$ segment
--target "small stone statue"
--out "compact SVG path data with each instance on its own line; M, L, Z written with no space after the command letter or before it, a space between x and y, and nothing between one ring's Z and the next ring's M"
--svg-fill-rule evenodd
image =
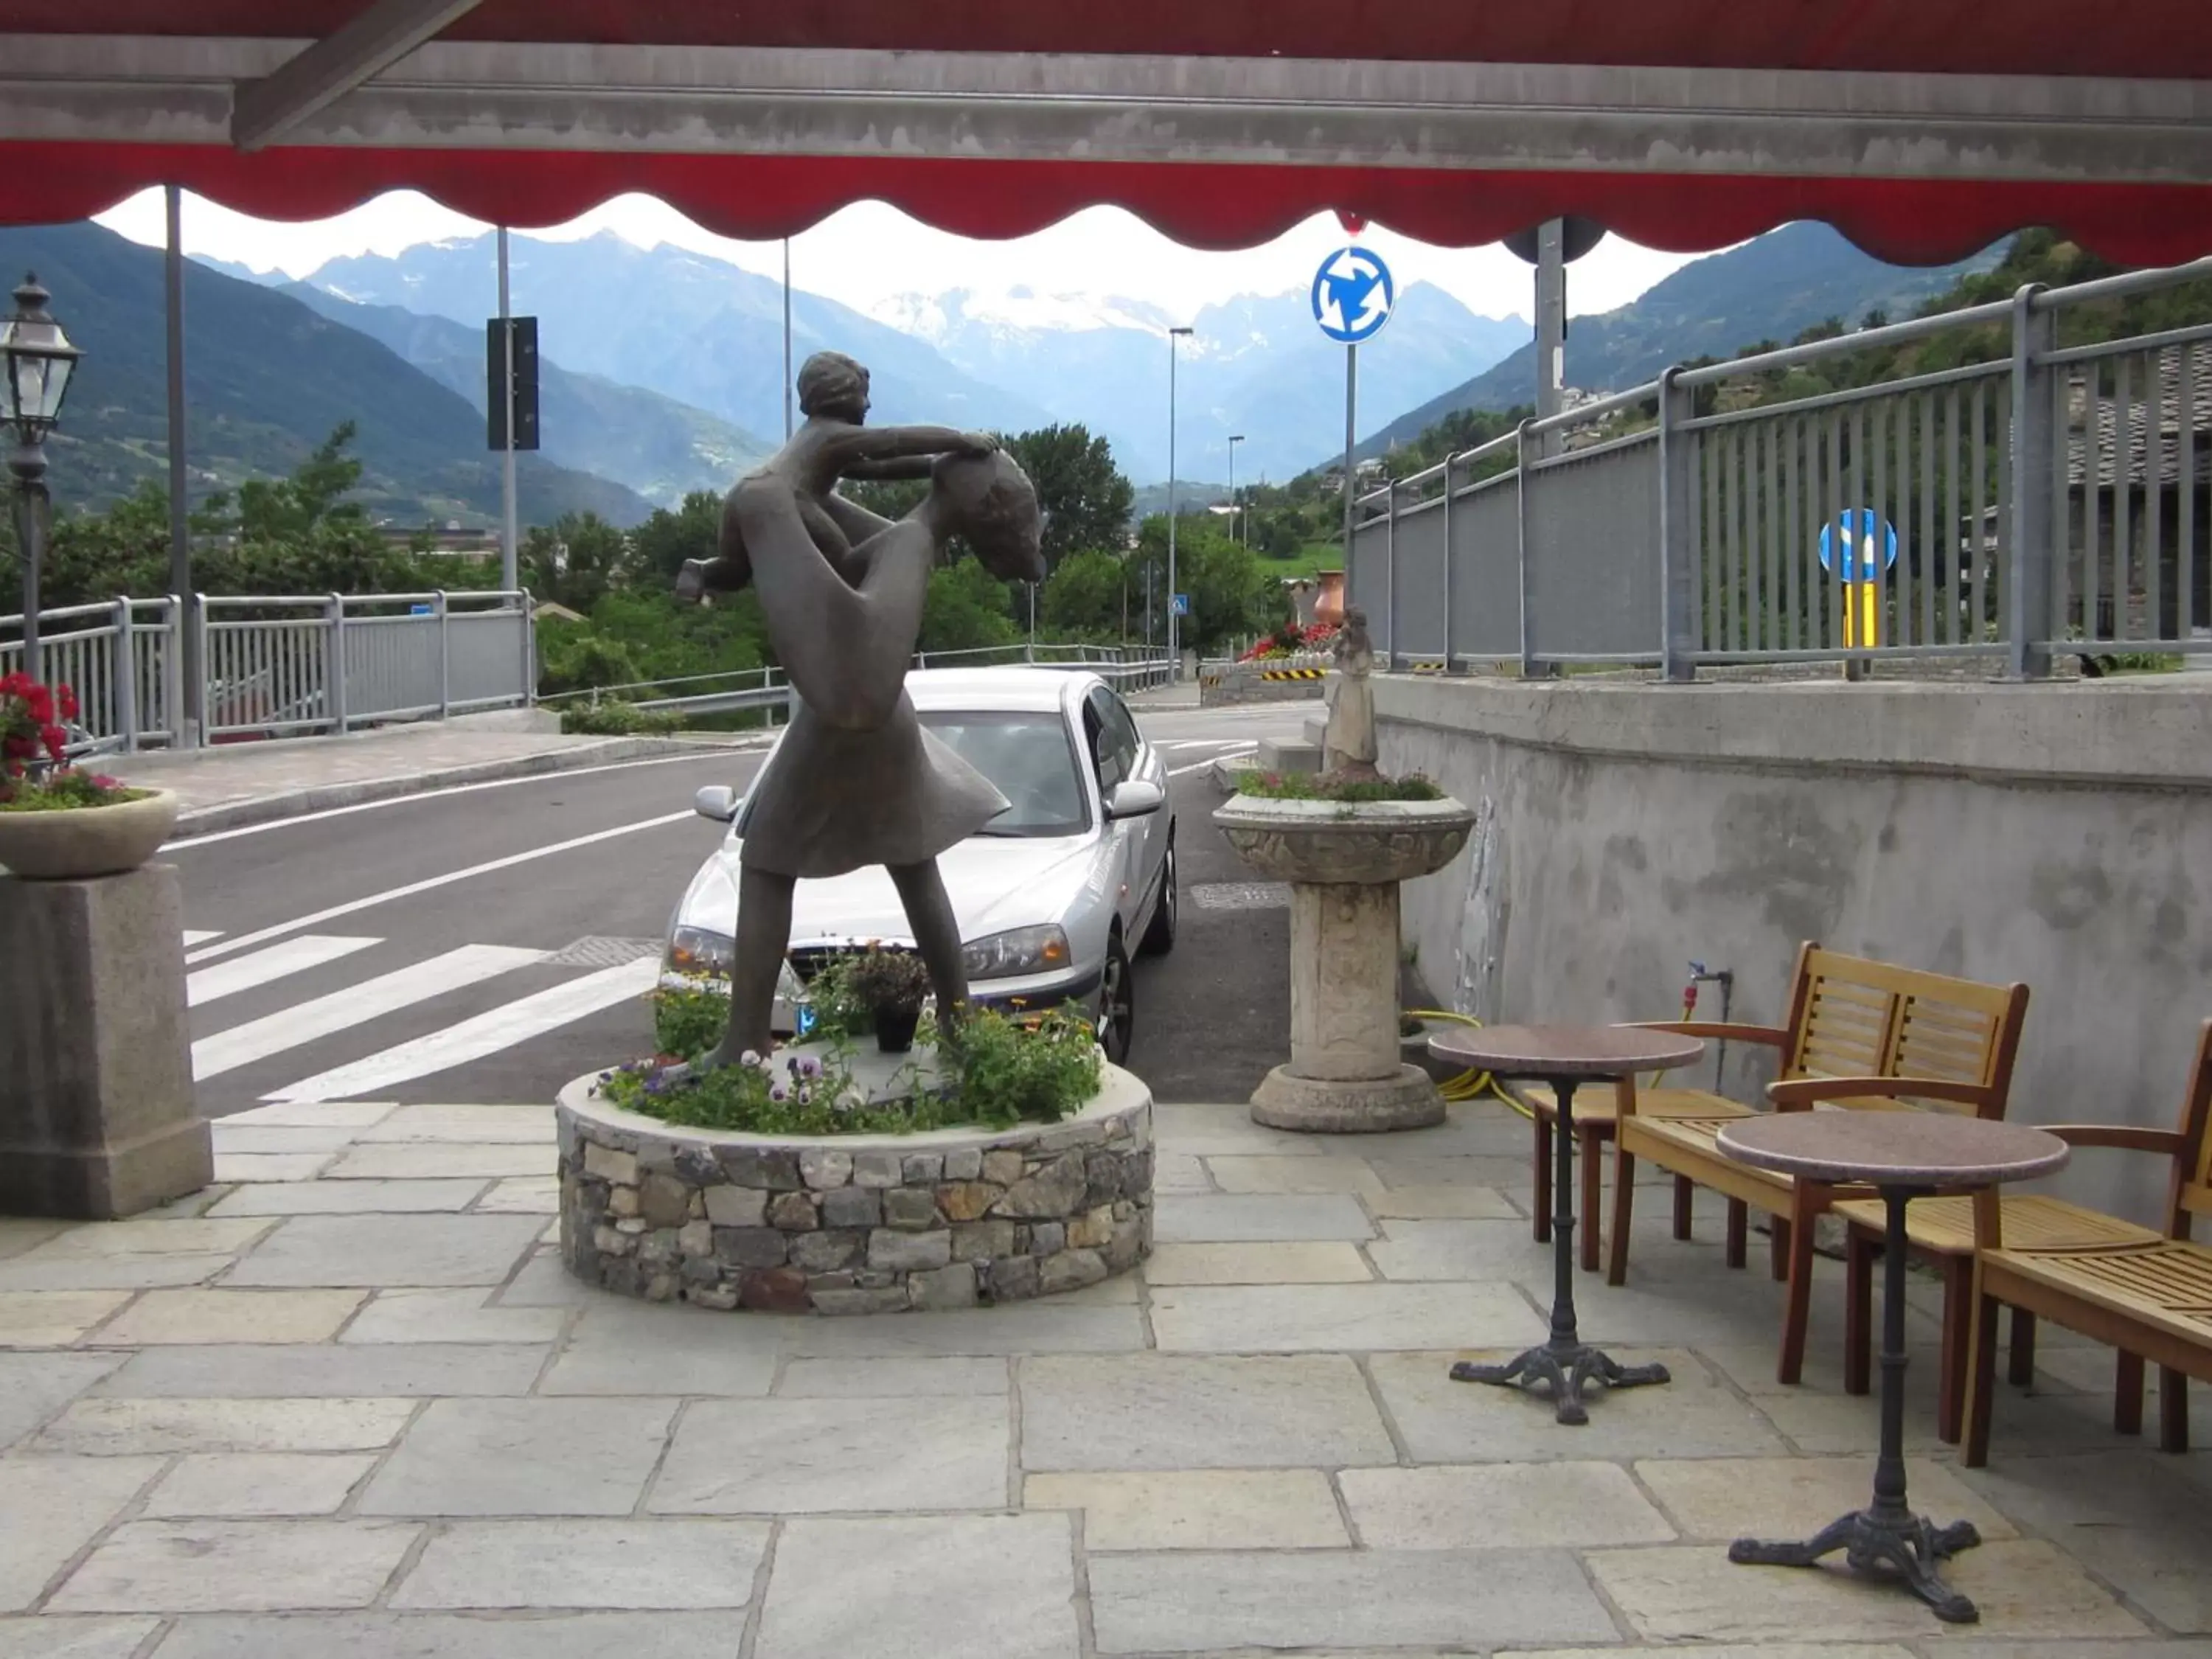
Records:
M1379 777L1373 696L1370 682L1374 659L1363 609L1348 607L1332 647L1337 672L1328 688L1328 714L1324 733L1324 771L1340 780L1356 781Z

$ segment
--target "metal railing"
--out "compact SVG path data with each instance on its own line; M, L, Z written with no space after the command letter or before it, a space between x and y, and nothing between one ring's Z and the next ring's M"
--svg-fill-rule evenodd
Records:
M641 711L700 715L764 709L772 714L787 709L791 690L781 668L769 667L567 690L544 695L538 702L551 708L618 700L630 702ZM1169 684L1172 665L1164 648L1024 644L915 653L911 661L914 669L1024 665L1081 667L1126 691Z
M1676 368L1654 381L1537 422L1358 499L1347 588L1390 663L1516 661L1525 674L1577 663L1656 667L1674 679L1725 664L1988 659L2022 678L2050 674L2054 656L2212 653L2212 323L2062 347L2069 309L2212 280L2212 260L2057 289L1698 368ZM1912 374L1866 386L1810 384L1797 371L1855 354L1917 345Z
M49 684L71 685L80 702L72 750L82 754L185 744L196 736L204 739L339 733L360 726L530 704L535 684L534 615L526 592L424 593L313 597L194 595L189 605L174 597L41 611L41 671ZM20 665L21 617L0 617L0 673ZM199 669L197 686L186 686L186 636Z

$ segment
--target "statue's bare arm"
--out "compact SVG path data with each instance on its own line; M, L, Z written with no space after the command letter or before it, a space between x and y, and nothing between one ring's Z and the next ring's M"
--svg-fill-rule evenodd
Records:
M931 425L877 427L851 427L825 437L823 459L840 477L863 477L854 468L912 458L930 458L946 453L988 453L999 447L996 439L988 434Z

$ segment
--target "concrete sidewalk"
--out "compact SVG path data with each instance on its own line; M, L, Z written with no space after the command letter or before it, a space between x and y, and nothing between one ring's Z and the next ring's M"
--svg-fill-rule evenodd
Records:
M1724 1264L1710 1194L1692 1244L1672 1240L1664 1202L1645 1204L1628 1287L1579 1277L1583 1333L1630 1363L1663 1358L1673 1382L1596 1399L1587 1427L1561 1428L1543 1401L1447 1380L1460 1353L1497 1358L1541 1336L1553 1267L1524 1212L1530 1128L1495 1103L1458 1108L1441 1128L1331 1140L1260 1129L1240 1106L1158 1107L1158 1250L1146 1269L1082 1291L1009 1307L835 1319L713 1313L625 1300L579 1285L556 1257L552 1109L337 1103L264 1108L216 1123L217 1187L158 1216L99 1226L0 1220L0 1659L1128 1659L1297 1651L1327 1659L1711 1655L1718 1659L2199 1659L2212 1654L2212 1467L2112 1431L2110 1352L2047 1327L2032 1392L2001 1384L1991 1467L1961 1471L1933 1435L1931 1287L1916 1285L1907 1437L1915 1505L1983 1533L1948 1575L1981 1605L1980 1626L1949 1628L1903 1593L1837 1573L1732 1565L1730 1538L1803 1535L1868 1497L1878 1408L1839 1386L1840 1267L1823 1261L1805 1383L1772 1382L1781 1287Z
M173 791L179 796L179 836L183 837L462 785L677 755L691 749L765 747L766 734L707 734L681 738L595 737L562 734L550 720L478 718L386 727L337 738L283 739L115 757L106 772L129 783Z

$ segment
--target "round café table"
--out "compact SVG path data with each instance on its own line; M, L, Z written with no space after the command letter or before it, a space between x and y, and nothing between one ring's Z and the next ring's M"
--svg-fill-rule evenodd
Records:
M1671 1069L1696 1061L1705 1049L1701 1040L1662 1031L1626 1026L1586 1027L1540 1025L1453 1028L1430 1037L1431 1054L1503 1079L1543 1081L1555 1094L1558 1118L1553 1237L1555 1256L1555 1290L1549 1339L1502 1365L1460 1362L1450 1369L1453 1380L1519 1387L1547 1382L1560 1424L1582 1425L1589 1420L1582 1389L1594 1377L1611 1389L1668 1382L1664 1365L1624 1366L1579 1340L1573 1300L1574 1237L1572 1162L1576 1140L1572 1114L1573 1092L1583 1082L1617 1080L1638 1073Z
M1882 1370L1879 1450L1870 1506L1835 1520L1809 1540L1782 1543L1737 1539L1729 1553L1735 1563L1809 1566L1840 1549L1852 1571L1891 1578L1927 1603L1947 1623L1976 1623L1979 1613L1971 1600L1942 1583L1939 1563L1981 1540L1971 1522L1939 1527L1909 1510L1902 1449L1905 1350L1906 1208L1911 1199L1938 1191L1981 1188L2051 1173L2067 1163L2070 1148L2056 1136L2032 1127L1935 1112L1817 1110L1774 1114L1727 1124L1718 1133L1720 1149L1744 1164L1825 1182L1872 1184L1886 1203Z

